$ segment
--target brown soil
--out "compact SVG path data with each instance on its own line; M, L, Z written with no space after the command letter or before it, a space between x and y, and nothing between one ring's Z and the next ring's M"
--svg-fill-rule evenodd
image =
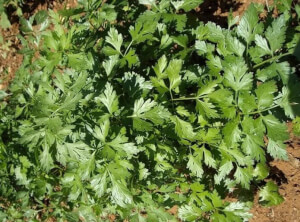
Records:
M196 15L200 20L205 22L210 21L214 22L222 26L222 27L226 27L227 23L227 18L230 12L231 9L232 12L234 17L237 16L241 16L251 3L261 3L265 4L266 0L205 0L203 4L200 5L202 6L196 9L197 13ZM268 0L268 4L272 4L270 3L274 0Z
M251 222L300 222L300 138L295 137L291 132L289 144L287 149L289 156L289 161L274 161L270 163L271 167L271 171L270 173L271 177L279 186L279 190L280 194L284 197L284 202L278 206L272 207L263 207L258 204L258 193L255 197L254 207L251 210L254 216ZM289 128L291 128L291 124L289 124Z
M0 47L0 90L6 88L11 80L12 80L17 70L20 66L23 60L23 56L18 53L21 47L20 42L17 37L18 34L20 34L19 29L19 20L14 11L9 10L8 17L12 25L10 28L5 30L0 27L0 34L3 38L3 43ZM56 0L28 0L22 8L24 18L28 18L38 11L43 10L47 10L51 9L55 11L65 8L69 8L74 6L77 4L77 0L66 0L62 1Z
M8 84L9 81L13 78L14 74L18 68L21 64L23 59L22 55L17 53L17 52L20 48L20 44L18 39L16 35L20 34L19 33L19 25L15 23L16 24L13 24L9 30L4 30L0 28L0 34L3 38L4 44L1 46L0 44L0 78L3 82L0 85L0 89L5 88ZM4 47L7 45L9 47Z

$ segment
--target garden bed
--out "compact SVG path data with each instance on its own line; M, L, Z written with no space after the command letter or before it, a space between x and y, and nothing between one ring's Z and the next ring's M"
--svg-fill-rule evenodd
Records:
M284 197L284 202L277 206L267 207L261 206L258 202L259 198L258 189L253 189L254 193L250 194L254 197L254 205L251 210L253 214L252 222L284 222L297 221L300 217L300 139L292 134L292 123L288 123L290 135L290 140L286 142L289 161L282 161L276 160L270 162L270 172L265 181L273 180L279 187L279 193ZM11 19L12 27L6 30L0 29L1 34L5 42L9 41L10 43L0 49L0 72L3 80L0 89L7 88L14 77L15 73L22 63L23 56L17 52L21 49L20 40L16 37L19 33L19 27L18 18ZM241 0L232 2L224 1L214 1L206 0L200 7L195 9L192 14L205 22L212 21L223 27L227 26L227 18L231 8L234 16L239 15L241 16L248 7L252 1ZM70 1L66 3L53 1L48 1L38 4L34 1L30 1L23 6L24 17L28 18L34 13L40 10L52 9L56 11L66 7L68 8L76 6L76 2ZM178 211L177 205L173 208L169 209L169 213L177 215ZM112 214L107 217L111 222L117 218ZM234 194L227 199L236 200ZM56 219L51 217L48 221L56 221ZM264 0L254 1L255 2L265 3Z

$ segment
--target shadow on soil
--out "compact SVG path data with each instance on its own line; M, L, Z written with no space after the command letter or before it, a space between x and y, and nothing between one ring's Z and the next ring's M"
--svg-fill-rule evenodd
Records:
M29 18L40 5L46 5L46 8L53 8L53 3L54 1L59 2L63 2L63 0L27 0L25 4L19 4L20 9L21 8L23 15L25 18ZM18 23L19 21L19 16L16 15L16 8L11 5L6 9L6 10L8 17L11 23L11 24Z
M201 5L199 9L193 12L193 15L205 23L209 21L214 22L218 24L223 27L227 27L227 16L222 15L220 15L224 13L228 13L232 10L233 11L237 11L243 4L236 1L220 0L205 0Z

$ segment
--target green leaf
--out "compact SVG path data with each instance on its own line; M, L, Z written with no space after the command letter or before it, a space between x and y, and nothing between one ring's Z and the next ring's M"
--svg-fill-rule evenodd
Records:
M183 139L193 140L195 135L192 125L190 123L183 120L176 116L174 117L173 115L172 120L175 125L175 131L178 136Z
M90 56L83 53L72 53L68 54L68 60L69 66L75 69L80 71L83 70L91 70L93 66L93 61Z
M190 221L195 221L202 213L202 211L198 208L197 208L193 205L185 205L179 208L179 218L183 219L181 220Z
M266 164L262 163L258 163L253 173L254 177L256 177L260 180L262 180L266 178L269 174L269 169Z
M256 101L256 97L248 92L242 92L239 94L238 101L238 105L242 112L245 114L249 113L255 110L257 106Z
M172 39L168 34L164 34L166 35L163 35L160 42L160 46L159 46L162 50L166 48L172 44Z
M172 60L171 60L166 70L167 75L169 79L170 83L169 89L171 90L176 88L177 87L178 87L181 82L181 77L180 73L182 66L182 60L174 59Z
M42 23L47 19L48 15L47 11L43 10L39 11L37 14L36 13L34 18L37 24L41 24Z
M133 202L132 196L130 192L126 187L124 184L124 182L120 180L116 180L112 175L111 179L112 183L112 187L111 191L112 199L116 204L122 207L125 207L129 205L127 204L132 204Z
M207 53L208 52L208 48L206 43L205 41L201 41L197 40L195 44L195 49L199 50L196 52L200 55L203 55Z
M119 149L119 151L123 150L130 158L133 155L137 154L139 151L139 150L134 143L130 142L128 142L128 138L125 135L119 134L111 141L106 144L112 147L118 151Z
M115 48L115 50L121 54L121 47L123 42L123 38L122 34L119 34L117 30L115 28L111 28L108 33L108 37L107 35L105 41L110 44Z
M123 59L120 60L121 66L122 67L126 65L126 63L128 67L131 68L134 66L137 66L139 62L139 58L134 49L130 49L126 55L124 55Z
M281 78L282 82L286 85L288 84L291 78L291 75L293 71L292 70L289 63L286 60L285 62L278 63L277 62L275 66L274 64L274 67L276 71L279 75Z
M154 101L152 101L149 99L145 101L144 100L143 98L138 99L140 100L135 101L133 115L135 117L143 117L143 113L144 114L148 112L154 107L158 104Z
M254 4L251 4L243 16L237 28L237 32L239 36L243 37L245 41L249 44L250 42L254 40L254 37L257 31L259 24L258 26L259 21L257 9L255 8Z
M108 76L110 76L113 69L118 63L119 59L119 56L117 55L113 55L115 56L109 56L109 59L105 61L103 61L102 66L103 64L103 68L104 68L107 75Z
M8 95L5 91L1 90L0 91L0 99L1 101L6 97L9 95L9 93ZM16 109L16 113L20 113L19 112L17 112L22 110L18 110L18 111ZM20 108L21 107L17 108L20 109ZM16 115L17 117L17 114Z
M243 187L247 189L250 189L250 182L252 178L252 169L250 168L245 168L237 167L236 172L235 171L234 176L235 178L238 184L239 182L242 186Z
M98 100L104 104L110 114L112 114L118 110L119 109L118 105L119 103L118 98L115 91L113 89L112 85L109 83L108 82L105 86L105 88L104 93L100 95L100 96L96 98L96 101L98 101Z
M269 107L273 104L274 100L274 95L273 95L277 90L276 82L274 81L268 81L270 82L266 82L259 85L255 91L255 92L257 96L257 102L258 110L262 110Z
M286 149L286 145L281 141L274 142L270 137L269 139L267 149L268 152L273 158L278 159L288 160L288 155Z
M292 119L296 118L295 117L296 112L294 110L293 104L290 100L291 96L291 92L290 91L287 87L283 87L282 90L282 98L279 100L278 104L284 109L285 115L291 118Z
M91 156L91 150L89 147L89 146L82 142L79 142L75 143L71 143L57 144L57 151L56 158L61 164L65 166L67 164L68 160L75 160L79 162L84 162L90 160Z
M255 41L256 45L262 49L266 54L272 55L272 52L268 45L267 40L261 36L257 34L256 36L255 34Z
M142 22L138 20L135 24L134 28L133 26L130 26L129 28L129 32L132 38L132 42L133 42L136 44L140 43L153 38L153 34L155 31L157 26L157 22L155 20Z
M201 86L197 93L197 97L203 96L209 94L211 94L214 90L215 92L215 89L218 85L219 82L217 81L212 81L207 83L206 83L202 85Z
M161 125L170 117L170 113L162 106L157 104L156 102L149 99L145 101L144 100L143 98L139 98L141 99L135 101L134 107L134 111L132 116L136 122L136 118L137 118L145 120L150 120L153 124L157 125ZM143 123L148 124L143 121L142 120L141 124Z
M80 164L79 171L81 175L81 179L84 180L89 180L95 168L95 152L91 155L88 154L87 156L89 156L89 159L85 161L82 161Z
M82 98L82 94L81 93L77 93L73 92L72 93L68 93L66 96L64 101L58 109L57 111L65 111L74 110L78 104L79 100Z
M164 72L167 66L167 59L165 55L163 55L158 61L154 67L153 68L153 69L155 72L158 78L164 78L166 76Z
M123 159L124 160L115 159L115 161L111 161L107 167L106 167L108 174L109 172L110 179L112 175L113 176L115 180L126 180L130 178L131 176L129 170L133 170L134 168L131 163L127 160Z
M231 90L227 89L220 89L207 95L211 100L212 101L217 104L217 106L222 112L224 118L230 119L234 119L236 116L236 108L233 103L233 95Z
M178 106L177 108L176 106L176 111L180 116L185 117L189 117L190 115L191 114L187 111L189 110L187 110L182 106Z
M214 177L214 181L215 179L216 184L220 184L221 181L224 180L227 175L229 175L229 174L232 170L233 169L233 165L231 161L229 161L225 163L218 169L218 175L217 173Z
M189 11L199 6L203 1L204 0L186 0L182 1L183 0L179 1L171 1L172 4L177 11L181 9L182 9L187 12L188 11Z
M220 57L211 55L208 55L207 57L208 61L207 59L207 65L210 70L211 73L215 75L219 74L219 73L223 68Z
M53 160L50 152L49 147L48 145L44 145L43 148L43 150L41 154L40 155L40 160L41 166L47 173L53 166Z
M263 149L261 148L265 145L263 140L264 132L264 127L260 120L258 119L254 120L250 117L245 117L242 123L243 131L245 135L243 139L242 148L244 153L250 156L254 159L258 161L265 162L265 153Z
M284 201L283 197L279 194L277 185L276 185L274 182L270 181L260 190L259 195L261 204L262 204L265 206L271 206L278 205Z
M280 63L273 63L269 66L263 69L257 71L257 73L258 79L264 82L267 80L272 79L278 77L280 77L282 81L285 85L288 84L289 79L291 78L292 70L288 62L282 62Z
M216 23L208 22L206 25L206 26L208 29L208 34L207 32L208 36L207 37L209 41L211 41L215 43L220 43L224 44L223 43L225 39L225 38L222 28L218 25L214 24Z
M151 221L159 222L160 221L173 221L175 222L174 216L173 216L168 212L166 212L165 208L161 207L159 208L153 207L155 206L151 206L147 209L149 209L149 213L146 220ZM143 215L142 217L145 219L145 218Z
M156 5L155 2L155 0L139 0L139 4L150 5Z
M224 139L226 143L229 147L236 143L240 141L241 137L241 130L239 128L239 119L235 119L235 120L228 122L223 129Z
M238 24L236 23L240 20L239 16L237 16L233 17L233 15L232 11L230 11L228 17L228 29L229 29L236 24Z
M211 152L203 147L201 150L203 153L205 166L206 164L209 167L211 167L215 169L216 167L216 162L214 158L212 156Z
M214 105L211 103L206 101L196 100L196 108L200 115L206 116L208 118L218 118L219 116L216 110Z
M230 160L235 162L239 165L242 166L246 166L253 165L253 161L251 157L247 156L246 156L241 152L240 151L237 147L233 148L227 148L225 144L223 143L219 145L220 149L220 150L224 156Z
M110 124L109 119L105 119L100 125L100 127L96 126L95 127L93 131L87 124L87 128L89 132L90 131L94 137L98 139L102 142L104 143L106 142L106 138L109 132L110 126Z
M132 97L133 98L138 98L147 94L153 87L150 81L146 81L145 78L138 74L134 72L127 72L122 79L124 86L124 90L128 92L128 95Z
M293 121L293 132L296 136L300 136L300 117L296 117Z
M242 58L234 57L228 57L226 61L224 63L224 70L225 84L227 85L236 91L246 90L250 90L252 86L252 74L248 73L247 74L248 68L245 62Z
M177 14L173 13L171 14L163 14L163 22L168 23L174 24L175 22L175 27L176 31L181 32L183 32L186 25L187 19L187 15L185 14Z
M20 25L21 25L20 29L21 31L26 33L27 32L32 32L33 30L32 23L30 21L23 18L20 18Z
M295 10L299 19L300 16L300 6L299 5L295 5Z
M143 180L145 179L151 174L147 168L145 168L145 164L140 162L139 163L139 180Z
M271 25L271 26L268 27L265 33L266 38L267 38L271 48L272 52L276 52L275 51L280 49L285 41L285 35L286 29L287 29L285 24L286 22L283 14L279 18L275 19L274 20Z
M224 211L227 212L232 212L232 213L240 218L242 218L244 221L252 218L253 215L249 212L251 207L247 206L247 203L241 202L231 202L229 205L224 208Z
M237 56L242 57L244 53L246 47L236 38L231 36L232 35L227 35L226 38L226 45L228 50L236 54Z
M16 167L14 170L15 176L17 180L17 184L20 185L24 185L26 186L30 184L30 180L28 179L27 178L26 171L22 170L21 169L20 167Z
M286 124L280 122L275 116L271 115L268 115L263 117L263 121L266 126L267 132L268 137L275 141L284 141L288 139L289 139L289 137Z
M215 128L208 128L208 130L206 131L202 130L198 131L196 136L195 138L203 143L212 145L216 145L219 144L220 140L222 137L219 129Z
M4 29L10 28L11 24L9 20L8 19L7 14L4 12L2 12L0 18L0 27L2 27Z
M103 196L106 191L107 187L107 172L106 170L103 174L99 174L94 177L91 181L91 184L92 188L96 193L96 194L99 198Z
M199 160L199 155L193 156L194 155L189 155L188 158L189 160L187 164L187 168L190 169L191 172L197 176L197 177L202 178L204 172L202 166L202 162L201 164L202 159L200 158Z
M277 63L274 63L269 66L266 66L268 67L262 69L258 69L256 73L257 73L257 77L260 81L264 82L277 76L277 72L276 69Z
M258 161L265 161L265 153L263 149L261 147L264 145L262 140L256 136L255 135L247 134L243 140L242 147L244 153L250 156L254 159Z
M188 44L188 42L189 40L187 35L181 35L179 36L172 36L173 42L174 42L180 46L184 48L187 48Z

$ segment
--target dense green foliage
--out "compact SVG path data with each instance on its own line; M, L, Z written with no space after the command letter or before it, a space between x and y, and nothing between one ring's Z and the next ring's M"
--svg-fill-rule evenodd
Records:
M299 39L298 16L287 2L278 6L279 14L276 18L271 17L273 6L269 6L268 18L260 19L259 15L265 8L260 5L252 5L240 20L229 16L228 27L223 28L211 22L205 24L199 21L194 10L202 1L198 0L173 1L163 0L158 3L154 0L122 1L80 0L77 9L62 10L58 13L42 11L27 20L21 19L21 39L23 47L24 61L6 94L2 93L1 111L0 172L0 221L35 221L53 217L60 221L109 221L109 215L114 215L117 221L178 221L178 217L184 221L246 221L252 216L249 212L253 190L260 189L261 204L269 206L283 202L273 181L263 182L269 173L268 162L271 158L288 160L284 142L289 138L285 121L297 115L300 88L293 66L297 62L293 54ZM237 191L241 191L237 202L224 201L225 197ZM166 211L175 205L179 206L178 215L173 215Z

